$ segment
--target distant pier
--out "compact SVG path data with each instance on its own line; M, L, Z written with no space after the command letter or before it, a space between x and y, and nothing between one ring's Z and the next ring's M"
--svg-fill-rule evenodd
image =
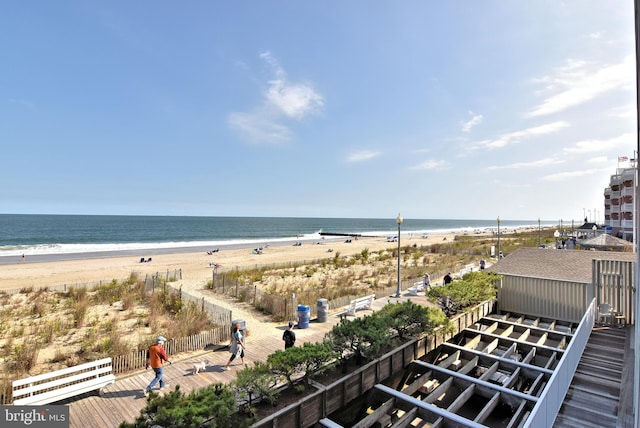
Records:
M342 233L324 232L320 232L320 235L323 236L345 237L358 238L375 238L380 236L367 235L364 235L356 233Z

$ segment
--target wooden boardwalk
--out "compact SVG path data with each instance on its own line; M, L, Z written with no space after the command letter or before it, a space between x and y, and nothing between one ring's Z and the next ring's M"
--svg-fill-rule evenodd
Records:
M633 369L633 351L632 340L633 328L594 327L562 406L553 426L558 428L569 427L632 427Z
M147 402L143 390L154 377L152 370L128 374L118 378L114 384L106 387L102 396L93 395L81 397L60 404L68 404L70 409L70 428L84 428L88 427L105 428L117 427L122 421L133 422ZM164 377L168 385L165 389L172 390L180 384L180 390L187 393L214 383L228 383L236 378L236 371L242 369L239 357L234 360L231 371L222 370L230 355L226 348L215 351L204 351L181 355L179 359L172 358L173 365L165 365ZM250 332L260 327L248 325L247 348L245 356L245 363L250 364L256 361L266 361L267 357L277 350L285 349L282 334L287 327L284 323L269 334L260 334L261 338L253 340ZM320 323L313 319L309 322L309 328L295 330L297 338L296 343L300 345L305 342L317 342L322 340L327 332L340 321L339 314L344 311L339 310L329 313L326 323ZM385 305L390 299L385 297L374 301L373 309L357 311L358 316L370 314ZM209 360L206 371L192 375L192 362ZM413 296L405 295L402 300L410 299L415 303L428 304L425 295Z
M76 428L95 427L117 427L122 421L133 422L147 402L143 390L154 377L153 370L132 373L117 379L116 383L105 388L102 396L92 395L69 402L71 426ZM173 364L164 366L164 378L168 385L163 390L173 390L177 384L184 393L216 383L228 383L235 379L237 371L243 368L239 357L232 364L230 371L222 370L230 355L226 348L213 351L194 352L173 360ZM247 338L247 349L245 355L245 363L250 364L256 361L266 361L268 355L284 347L281 337L287 325L283 324L281 328L275 329L272 335L253 342L250 334ZM337 315L333 315L326 323L310 322L308 329L296 330L297 343L320 341L332 327ZM207 369L193 376L193 362L206 360L208 360Z

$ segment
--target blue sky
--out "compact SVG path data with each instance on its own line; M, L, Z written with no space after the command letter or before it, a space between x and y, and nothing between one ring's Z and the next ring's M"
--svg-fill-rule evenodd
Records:
M581 220L584 214L603 217L603 191L621 156L632 158L636 142L633 1L399 1L252 1L238 2L98 1L5 1L0 17L2 66L0 70L0 141L3 162L0 171L0 213L333 217L418 218Z

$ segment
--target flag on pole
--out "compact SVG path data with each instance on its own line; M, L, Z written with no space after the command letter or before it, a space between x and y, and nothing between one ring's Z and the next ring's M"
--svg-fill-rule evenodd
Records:
M628 157L626 156L621 156L623 157L618 157L618 162L621 162L628 161Z

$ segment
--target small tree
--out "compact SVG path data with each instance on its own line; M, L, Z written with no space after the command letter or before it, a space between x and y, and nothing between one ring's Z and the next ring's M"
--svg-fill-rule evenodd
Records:
M218 428L231 426L241 428L249 427L253 422L252 418L248 418L238 413L233 392L227 385L218 383L207 387L193 391L187 396L179 390L179 385L173 392L161 397L153 392L147 399L147 405L141 410L140 415L133 424L124 422L120 424L120 428L148 428L156 426L164 427L183 428L209 427Z
M487 300L494 299L496 295L496 284L503 277L493 272L489 272L483 271L481 272L472 272L465 274L461 280L454 281L449 284L438 287L431 288L428 295L432 300L449 297L453 302L453 304L462 308L466 308L480 303Z
M405 302L390 303L374 314L376 316L385 317L389 326L397 332L398 336L401 340L407 335L422 336L432 334L435 328L442 326L447 330L452 327L449 319L437 308L427 307L413 303L410 300Z
M254 400L267 402L272 405L276 403L278 394L276 387L278 379L271 370L269 364L257 361L253 366L245 368L237 372L237 378L232 384L236 397L238 403L246 402L252 408Z
M356 363L360 364L365 353L371 358L375 358L381 354L381 350L386 349L392 342L388 323L384 318L377 316L369 316L368 315L350 320L343 320L332 328L325 336L333 349L337 353L342 364L346 364L347 360L351 355L355 355Z
M267 363L275 375L285 379L288 384L293 387L296 378L301 378L306 386L310 378L329 368L329 364L337 358L337 354L333 350L328 342L323 342L319 343L305 343L300 347L296 346L282 350L277 351L267 357Z

